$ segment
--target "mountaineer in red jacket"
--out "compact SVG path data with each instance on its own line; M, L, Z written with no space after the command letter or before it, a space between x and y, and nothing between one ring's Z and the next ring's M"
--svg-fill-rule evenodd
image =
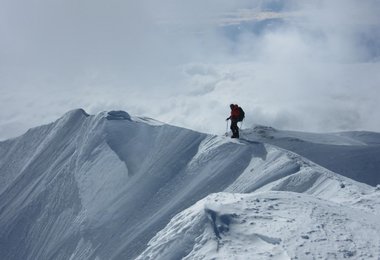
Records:
M229 119L231 120L231 124L230 128L232 132L232 134L231 138L239 138L239 128L237 124L240 117L240 110L238 105L234 104L230 104L231 111L230 118L229 116L226 120L228 121Z

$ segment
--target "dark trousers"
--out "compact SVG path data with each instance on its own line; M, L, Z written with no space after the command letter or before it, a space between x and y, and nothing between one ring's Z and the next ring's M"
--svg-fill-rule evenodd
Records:
M239 128L237 124L238 122L235 120L231 120L231 124L230 128L232 132L232 138L239 138Z

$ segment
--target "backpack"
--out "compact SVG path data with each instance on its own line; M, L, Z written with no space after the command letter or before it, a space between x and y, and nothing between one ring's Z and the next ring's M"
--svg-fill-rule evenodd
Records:
M242 120L245 118L245 114L244 110L240 107L238 107L239 111L239 113L238 122L244 121Z

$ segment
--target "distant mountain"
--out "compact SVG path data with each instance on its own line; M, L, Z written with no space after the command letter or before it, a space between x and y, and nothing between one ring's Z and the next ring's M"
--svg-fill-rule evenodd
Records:
M123 111L104 112L97 115L89 115L80 109L69 112L53 123L31 129L23 135L0 143L0 259L219 259L276 259L280 258L295 259L332 258L379 259L380 230L376 222L380 214L379 186L375 187L376 180L375 171L369 172L368 164L377 165L376 150L380 141L377 134L356 132L327 135L318 135L280 131L264 127L243 131L244 140L237 140L222 136L214 136L168 125L149 118L134 117ZM347 154L356 155L370 185L354 181L317 164L316 158L322 159L335 147L371 147L366 156L358 151L342 150ZM329 158L328 162L336 168L345 169L344 160ZM310 153L304 155L293 147ZM345 176L352 177L351 172L343 172ZM310 149L314 144L323 147Z

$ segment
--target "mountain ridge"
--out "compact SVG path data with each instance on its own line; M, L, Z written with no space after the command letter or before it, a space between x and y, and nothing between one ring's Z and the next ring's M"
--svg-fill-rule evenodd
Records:
M337 133L329 133L325 134L317 133L308 133L292 131L282 131L269 127L261 126L257 126L252 129L243 130L243 137L252 140L272 144L300 155L332 171L360 182L375 186L380 183L380 160L377 158L380 153L380 134L373 132L354 131Z
M169 223L172 218L212 193L227 192L232 194L283 191L301 194L307 193L322 200L333 197L340 203L357 203L366 210L373 204L373 212L377 215L378 209L372 194L375 188L354 181L334 173L292 152L251 136L252 142L234 140L227 137L208 135L190 130L172 126L148 118L134 117L123 111L103 112L96 115L88 115L82 108L68 112L53 123L31 129L23 135L0 143L0 176L2 180L0 190L0 256L5 259L134 259L148 248L148 242ZM189 247L198 245L188 241ZM16 245L23 245L16 249Z

